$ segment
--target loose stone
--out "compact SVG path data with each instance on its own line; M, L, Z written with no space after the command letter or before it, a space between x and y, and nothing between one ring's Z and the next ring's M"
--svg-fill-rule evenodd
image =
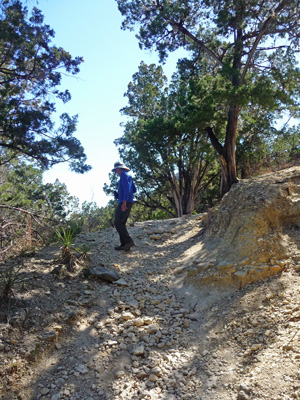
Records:
M139 356L144 354L145 350L143 345L138 345L140 346L135 347L132 352L134 352L132 353L136 356Z

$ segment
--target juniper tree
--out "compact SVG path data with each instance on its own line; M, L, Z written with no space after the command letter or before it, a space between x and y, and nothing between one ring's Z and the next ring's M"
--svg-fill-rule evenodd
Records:
M55 101L69 102L71 96L68 90L60 91L59 86L64 73L74 75L79 72L79 67L83 60L80 56L73 58L66 50L51 44L54 37L54 31L43 22L44 18L40 10L34 7L31 16L19 0L6 0L1 2L0 9L0 148L9 150L10 158L21 154L31 162L35 162L44 168L48 168L60 162L69 162L72 170L82 173L91 169L86 163L86 156L83 148L79 141L73 135L76 130L77 116L71 116L64 112L60 117L60 125L57 129L54 123ZM0 165L10 160L1 156Z

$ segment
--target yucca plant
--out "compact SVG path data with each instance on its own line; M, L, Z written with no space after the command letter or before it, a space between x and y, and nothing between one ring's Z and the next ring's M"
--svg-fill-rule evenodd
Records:
M90 261L90 254L91 246L84 244L79 247L78 247L77 251L81 253L80 258L81 260L86 261Z
M3 269L0 273L0 303L3 303L8 304L14 296L14 293L13 288L16 284L17 283L22 281L22 278L20 276L20 270L22 269L22 265L16 268L12 265L9 265L8 268Z
M61 231L56 231L55 233L57 237L60 244L62 244L61 249L61 256L62 262L66 265L68 270L70 271L74 271L76 266L77 258L74 252L78 249L74 246L74 242L76 235L73 229L64 229L63 227Z

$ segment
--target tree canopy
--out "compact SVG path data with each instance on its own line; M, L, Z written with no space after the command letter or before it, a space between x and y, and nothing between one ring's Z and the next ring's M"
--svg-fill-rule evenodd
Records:
M72 170L81 173L89 170L90 166L86 164L86 156L80 141L73 136L76 130L77 116L70 116L64 112L60 117L60 127L56 127L52 117L55 112L55 100L66 102L70 100L71 96L68 90L60 91L59 87L63 73L74 75L79 72L79 66L84 60L80 57L73 57L63 48L52 45L51 42L54 37L54 31L47 25L43 23L44 18L40 10L34 7L30 17L27 9L20 1L14 0L1 1L0 10L0 148L9 150L6 154L9 158L0 157L0 164L4 163L13 157L21 155L31 161L37 163L44 168L49 168L53 165L62 162L68 162Z
M233 183L237 182L236 157L236 142L240 127L239 118L241 112L252 107L260 107L280 117L285 109L295 118L299 118L299 90L300 72L294 55L299 51L300 27L298 22L299 10L299 0L260 1L240 0L116 0L120 11L124 17L122 28L133 30L137 25L139 29L137 36L141 48L149 49L153 47L159 52L161 61L165 60L168 53L182 47L188 49L196 69L199 62L208 64L204 71L226 88L226 101L222 103L222 98L214 98L215 107L209 109L206 131L214 148L219 155L222 172L221 194L227 193ZM224 131L215 126L215 109L217 114L222 107L226 110L226 123Z

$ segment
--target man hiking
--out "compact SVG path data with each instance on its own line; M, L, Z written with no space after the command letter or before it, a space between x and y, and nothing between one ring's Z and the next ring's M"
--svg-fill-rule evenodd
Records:
M130 213L133 203L133 194L137 191L133 181L132 176L128 173L130 169L120 162L116 162L112 171L117 173L120 177L118 185L118 205L115 211L115 217L114 224L116 229L119 234L120 238L120 245L115 247L116 250L120 250L127 251L134 246L134 243L128 232L126 227L126 223Z

